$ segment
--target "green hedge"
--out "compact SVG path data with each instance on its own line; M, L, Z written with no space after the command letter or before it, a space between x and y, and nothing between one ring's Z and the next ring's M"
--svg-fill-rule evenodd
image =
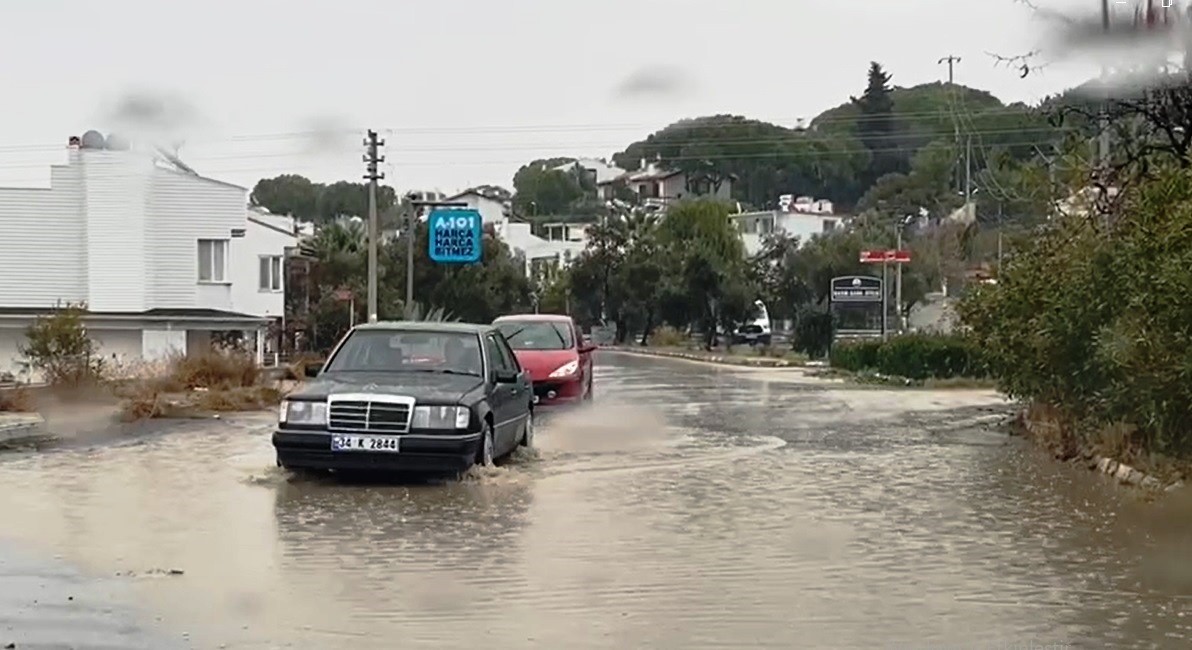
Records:
M984 378L988 376L987 364L979 347L972 341L962 336L952 335L911 334L894 337L885 341L873 340L836 343L830 354L830 362L833 367L851 371L869 371L917 380L959 378Z

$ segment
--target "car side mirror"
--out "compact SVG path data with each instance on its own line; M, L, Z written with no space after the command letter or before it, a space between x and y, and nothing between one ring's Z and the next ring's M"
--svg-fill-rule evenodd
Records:
M516 383L518 379L519 375L516 371L506 370L495 370L494 375L496 383Z
M304 368L304 374L306 378L314 378L318 376L321 369L321 365L305 365Z

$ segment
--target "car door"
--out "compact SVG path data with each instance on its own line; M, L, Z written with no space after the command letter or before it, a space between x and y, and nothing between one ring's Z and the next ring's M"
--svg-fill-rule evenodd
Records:
M516 360L511 360L495 334L489 332L485 337L485 346L491 365L489 381L492 388L491 405L494 413L495 445L499 453L503 454L516 443L515 434L520 423L517 419L518 411L517 404L522 392L520 376L518 383L504 383L496 381L496 372L517 372Z

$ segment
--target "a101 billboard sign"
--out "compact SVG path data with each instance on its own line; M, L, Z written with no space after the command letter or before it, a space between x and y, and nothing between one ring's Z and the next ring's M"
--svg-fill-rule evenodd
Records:
M429 238L429 257L433 262L448 264L468 264L480 262L482 256L483 232L483 219L478 211L469 209L442 209L433 211L428 218Z

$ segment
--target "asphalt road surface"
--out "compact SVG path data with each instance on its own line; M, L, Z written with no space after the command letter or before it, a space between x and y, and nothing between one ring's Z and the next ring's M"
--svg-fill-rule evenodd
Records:
M799 371L734 369L602 352L597 361L597 400L587 408L553 413L540 421L537 451L458 482L423 485L366 485L293 478L274 468L267 416L196 422L0 458L0 643L33 648L716 648L1049 647L1184 648L1192 646L1192 507L1180 498L1147 505L1099 475L1048 460L1022 443L978 423L1007 408L990 392L862 390L805 378Z

